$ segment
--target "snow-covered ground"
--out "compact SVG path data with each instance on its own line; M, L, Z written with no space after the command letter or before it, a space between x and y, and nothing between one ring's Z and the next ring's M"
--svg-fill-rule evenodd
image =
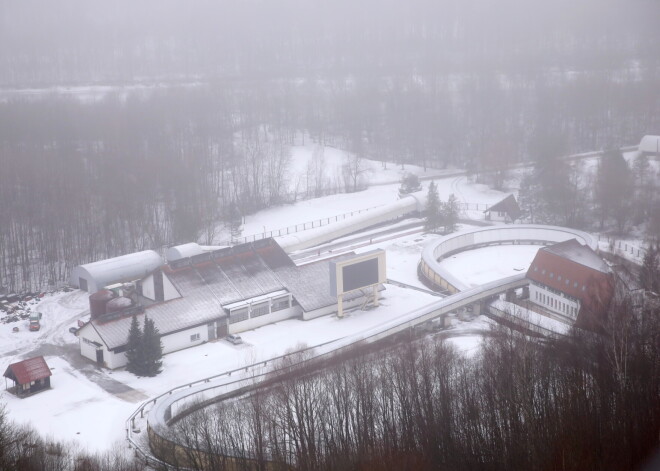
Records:
M394 202L399 198L398 190L401 178L408 173L412 173L422 178L433 178L438 187L438 194L441 200L446 201L450 194L454 194L459 202L486 205L491 205L506 197L508 193L490 189L487 185L471 183L467 177L455 174L461 172L454 169L436 169L405 165L404 169L391 163L384 170L381 162L362 158L363 177L368 189L354 193L343 193L307 200L301 200L294 203L274 208L270 208L245 217L241 236L261 234L325 218L329 218ZM293 175L288 182L291 191L304 189L306 183L301 183L317 165L324 181L336 182L342 179L342 167L351 154L336 148L311 143L303 146L292 146L291 151L291 160L289 173ZM467 212L461 216L471 219L484 219L483 210ZM227 238L226 230L219 229L219 238L223 240ZM428 181L424 181L422 186L425 192L428 187Z
M88 304L86 293L78 291L48 295L29 307L43 313L42 328L39 332L27 332L27 321L0 325L0 368L3 372L9 364L34 355L44 355L53 372L51 390L21 400L5 391L0 392L0 403L5 403L11 418L19 422L31 422L42 432L61 440L72 440L92 451L105 451L125 437L124 422L141 402L174 387L279 355L300 345L314 346L371 328L435 301L436 297L419 290L387 285L380 308L369 311L353 311L342 320L330 315L310 321L288 320L243 333L244 344L235 346L222 339L165 356L163 373L154 378L138 378L122 370L113 371L101 370L80 357L76 338L67 329L77 324L77 320L87 314ZM371 181L381 183L359 193L335 195L270 209L247 217L243 234L255 233L380 205L397 200L401 169L391 164L383 171L380 162L371 162ZM387 250L387 276L392 280L423 288L417 277L417 266L423 246L435 236L418 233L374 238L374 244L358 248L363 251L379 247ZM436 179L440 197L445 200L452 192L462 202L491 204L505 197L506 193L493 191L482 185L471 184L464 176ZM503 270L497 254L509 250L508 246L495 248L493 253L467 254L468 259L458 264L456 270L476 284L510 274ZM482 338L478 332L488 328L490 320L479 318L468 323L457 321L455 338L449 340L469 355L477 352ZM525 268L533 255L523 247L515 247L522 252L505 257L514 271ZM306 149L293 152L298 171L303 168L315 149L307 145ZM325 162L344 159L343 153L325 149ZM475 211L463 216L483 220L483 212ZM15 325L19 326L19 332L11 332Z
M442 266L459 279L463 281L471 288L492 281L517 274L526 272L540 247L539 245L500 245L465 251L451 256L441 261Z
M102 451L125 436L124 422L141 401L185 383L201 379L250 364L279 356L302 345L309 346L318 345L369 329L415 309L437 301L437 297L387 284L387 289L382 293L381 306L373 311L350 311L343 320L331 315L308 321L291 319L242 333L244 344L236 345L220 340L170 354L164 357L162 374L152 378L139 378L123 370L114 371L98 370L89 363L83 372L78 371L77 361L59 355L57 350L52 350L55 355L42 352L53 373L51 380L52 389L24 399L17 398L4 390L0 395L0 402L5 402L13 420L35 424L42 433L64 440L72 440L92 451ZM51 330L41 338L42 342L63 345L62 338L72 347L76 338L68 332L66 325L60 325L62 331ZM60 312L54 310L44 315L45 323L56 321L62 316L60 324L69 324L76 315L71 316L64 307ZM20 354L4 355L0 361L0 368L4 371L9 364L20 359ZM14 349L23 352L33 351L20 346L25 342L17 339L3 343L5 349L13 343ZM51 301L65 296L54 296Z

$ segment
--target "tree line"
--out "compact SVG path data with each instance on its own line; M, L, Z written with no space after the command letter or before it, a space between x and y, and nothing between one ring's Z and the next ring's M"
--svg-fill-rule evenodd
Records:
M226 401L184 417L174 425L169 438L187 447L188 452L180 455L178 465L195 469L220 469L232 462L233 469L370 470L430 469L439 470L631 470L640 469L658 449L660 382L660 312L656 302L634 311L628 298L615 303L600 335L576 331L564 340L540 341L499 326L483 342L480 352L471 358L460 354L440 337L426 341L410 341L382 351L361 350L314 373L304 370L283 376L281 380L244 397Z
M369 183L361 162L364 158L400 165L464 168L496 189L505 189L511 164L536 161L545 170L524 183L531 191L529 213L552 222L584 227L592 223L590 214L596 207L599 223L621 227L660 219L656 213L657 181L643 161L634 170L635 200L645 204L638 210L608 203L608 191L593 190L574 167L557 165L549 156L621 147L660 130L660 61L656 2L640 0L640 8L629 8L616 0L562 1L505 2L498 11L474 1L378 1L352 2L287 0L276 5L264 0L200 2L182 12L178 1L120 2L110 10L101 2L67 1L55 8L34 0L7 4L0 13L0 155L0 287L12 291L41 289L65 281L72 266L116 255L195 240L209 245L219 238L224 222L236 232L234 220L261 208L338 191L357 191ZM328 181L322 151L316 154L302 176L291 182L291 145L312 142L344 149L348 155L339 181ZM112 91L88 98L85 85L107 85ZM605 183L617 173L603 170ZM569 22L563 13L568 8L573 13ZM61 92L43 91L57 84Z

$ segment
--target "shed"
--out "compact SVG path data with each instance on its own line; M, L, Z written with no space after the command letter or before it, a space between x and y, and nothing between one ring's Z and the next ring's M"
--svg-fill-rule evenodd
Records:
M102 289L106 286L114 283L127 282L143 278L155 270L163 266L163 261L158 253L152 250L144 251L103 260L78 266L73 269L70 278L70 284L83 290L93 293Z
M654 135L647 135L642 138L637 151L650 154L660 155L660 136Z
M484 211L486 220L501 221L511 223L518 219L523 214L513 194L510 194L504 199L493 205Z
M20 397L24 397L51 388L50 381L51 371L42 356L24 360L20 362L10 364L4 374L4 378L14 381L14 387L7 389Z

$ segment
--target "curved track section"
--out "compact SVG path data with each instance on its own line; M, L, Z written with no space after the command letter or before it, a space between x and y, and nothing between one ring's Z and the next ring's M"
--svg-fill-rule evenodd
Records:
M465 290L468 286L442 266L440 261L444 258L458 252L491 245L516 244L531 244L546 245L565 241L573 238L595 250L597 249L597 240L591 235L585 232L574 229L556 226L524 224L526 225L500 225L462 231L448 235L430 243L423 249L420 265L421 272L430 284L435 288L453 293Z
M280 370L267 368L276 358L209 378L180 386L144 403L131 416L126 423L127 440L148 463L168 467L174 460L178 466L187 466L180 461L186 454L184 445L175 442L169 433L169 424L193 411L227 397L241 394L260 387L264 380L276 376ZM375 342L466 306L480 302L508 290L522 287L529 284L523 273L514 276L491 282L441 299L374 328L321 345L309 349L306 359L298 361L299 365L321 362L329 357L359 344ZM147 419L148 440L151 453L133 436L136 420L146 415ZM287 371L293 365L287 362Z

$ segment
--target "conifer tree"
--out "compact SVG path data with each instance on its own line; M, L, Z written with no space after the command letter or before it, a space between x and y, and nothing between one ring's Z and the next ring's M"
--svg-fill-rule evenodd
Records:
M436 184L432 181L429 185L426 206L426 216L425 229L428 231L435 231L441 224L440 203Z
M142 374L146 376L154 376L160 373L162 365L162 344L160 338L159 332L152 319L150 319L145 315L142 347L143 363L144 367Z
M452 192L449 197L447 202L442 205L441 218L445 228L445 232L450 233L455 231L458 220L459 213L458 200Z
M126 353L127 361L127 370L136 375L140 375L143 368L142 363L142 356L143 334L135 315L134 314L129 331Z
M639 273L639 282L645 290L656 292L660 291L660 265L659 261L660 251L658 247L650 245L646 252Z

